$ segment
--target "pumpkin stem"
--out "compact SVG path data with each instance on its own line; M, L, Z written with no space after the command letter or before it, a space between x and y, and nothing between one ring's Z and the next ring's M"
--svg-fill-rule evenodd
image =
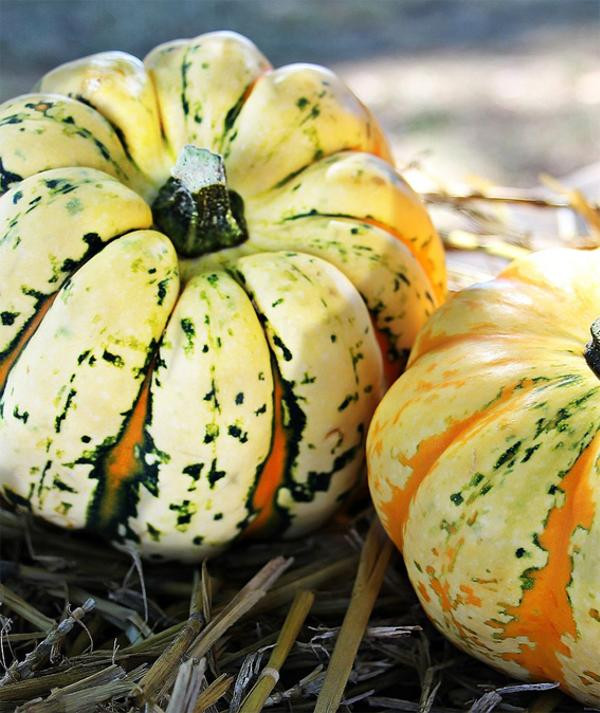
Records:
M243 203L240 196L227 188L223 158L205 148L199 148L191 144L184 147L172 171L172 175L161 188L152 206L154 222L158 229L170 237L178 253L186 257L196 257L203 254L240 244L248 238L243 212Z
M592 324L590 328L592 338L585 348L584 355L588 365L595 374L600 378L600 318L597 318Z

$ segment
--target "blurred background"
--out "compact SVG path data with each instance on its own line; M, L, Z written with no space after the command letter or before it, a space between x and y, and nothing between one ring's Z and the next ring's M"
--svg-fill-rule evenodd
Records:
M301 61L320 63L333 67L374 111L390 137L399 167L420 158L433 174L459 180L475 174L499 185L532 186L542 171L561 178L596 160L600 146L600 2L596 0L149 0L0 0L0 101L29 90L43 73L63 62L101 50L121 49L142 57L159 42L218 29L232 29L249 36L276 65Z

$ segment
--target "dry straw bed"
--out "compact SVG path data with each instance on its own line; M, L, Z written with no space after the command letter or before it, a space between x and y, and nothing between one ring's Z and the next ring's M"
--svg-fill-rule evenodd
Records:
M365 499L337 518L327 531L293 542L242 543L214 560L197 565L142 563L134 553L122 553L86 534L62 532L25 514L0 510L0 713L74 713L146 711L150 713L208 713L272 711L360 712L411 711L422 713L525 711L532 713L582 711L582 707L559 692L555 683L523 684L507 678L457 650L430 626L408 582L400 555L391 547ZM413 165L413 178L430 183L423 191L450 252L451 285L454 289L492 274L506 260L547 242L585 247L600 244L600 219L597 208L580 194L547 181L553 191L535 193L492 189L477 185L454 191L436 184Z

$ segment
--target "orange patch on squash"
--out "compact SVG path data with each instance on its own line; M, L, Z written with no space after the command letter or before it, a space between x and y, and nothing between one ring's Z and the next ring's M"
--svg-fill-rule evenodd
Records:
M465 594L464 602L467 604L478 607L482 607L482 600L477 596L476 596L472 587L464 584L460 584L459 590Z
M276 515L275 500L278 488L282 485L284 476L287 452L287 441L282 419L282 390L279 376L274 369L274 401L273 434L271 449L258 478L258 483L252 499L252 509L258 513L244 531L244 536L251 536L265 533L261 532L267 528Z
M136 445L142 445L144 427L147 415L148 402L151 382L150 376L152 369L145 379L130 417L121 436L107 456L104 469L105 477L105 488L99 510L100 522L108 522L114 514L115 509L114 504L123 483L133 478L140 470L142 466L136 455Z
M17 360L27 343L38 327L54 300L56 293L44 301L38 311L22 334L14 348L10 351L0 363L0 394L3 390L9 373L12 367Z
M546 566L531 573L533 586L525 591L518 606L507 606L506 613L513 618L504 628L503 639L523 637L529 641L519 644L519 653L506 653L502 656L507 660L519 663L535 677L548 680L558 680L564 687L566 683L559 655L570 658L572 653L563 639L565 635L577 639L577 630L567 592L572 573L571 558L568 549L570 539L577 528L590 529L595 515L591 487L588 477L594 462L600 451L600 434L598 434L577 460L560 484L565 496L563 504L553 509L548 517L545 529L539 537L540 545L549 553Z

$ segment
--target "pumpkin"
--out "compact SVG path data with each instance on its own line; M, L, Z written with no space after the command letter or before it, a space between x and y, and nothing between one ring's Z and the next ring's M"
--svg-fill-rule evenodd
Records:
M421 331L415 343L408 368L379 404L368 434L367 453L370 489L378 512L389 535L402 551L409 576L429 617L457 646L516 677L558 681L566 692L589 704L600 704L600 319L600 249L587 252L558 248L529 256L508 266L495 280L462 291L445 303Z
M158 46L143 62L122 52L105 52L58 67L43 78L35 91L0 106L0 482L5 498L62 527L92 529L151 556L203 557L241 536L299 535L323 523L359 479L367 426L386 382L401 369L419 327L445 295L443 249L423 205L393 168L389 148L374 118L335 74L321 67L301 63L274 70L251 42L234 33L220 32Z

